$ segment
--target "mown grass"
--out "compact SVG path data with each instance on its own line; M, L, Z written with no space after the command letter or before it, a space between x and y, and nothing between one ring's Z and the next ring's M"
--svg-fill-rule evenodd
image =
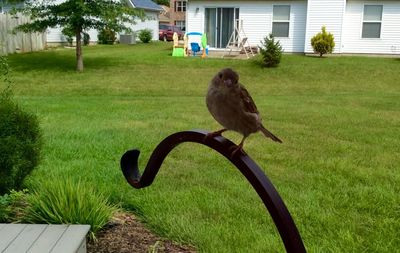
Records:
M241 79L253 96L268 128L285 142L281 145L274 144L257 133L245 142L245 150L264 170L276 187L294 218L309 252L396 252L400 247L400 194L399 152L400 102L399 59L358 57L330 57L322 59L297 55L284 55L279 68L263 69L254 61L171 57L170 43L154 43L149 45L120 46L95 46L84 49L85 71L81 73L74 72L74 51L66 49L10 56L16 98L26 108L38 114L44 134L45 144L42 163L29 179L27 184L42 180L62 180L66 177L72 177L90 184L99 191L110 197L111 201L137 213L156 232L171 239L195 245L201 252L283 252L284 248L275 227L257 195L236 169L213 151L197 144L184 144L173 150L164 163L153 185L141 190L134 190L125 181L119 167L119 159L127 149L138 148L142 151L139 166L143 169L153 149L165 137L177 131L198 128L216 131L219 127L206 110L204 97L209 81L218 70L227 66L232 67L240 73ZM227 132L226 136L236 142L240 141L241 135Z

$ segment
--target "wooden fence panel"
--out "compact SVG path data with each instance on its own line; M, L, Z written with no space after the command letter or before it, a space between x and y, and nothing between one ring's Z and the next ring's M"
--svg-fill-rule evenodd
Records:
M43 50L46 45L46 33L25 33L21 32L13 33L13 29L18 25L26 23L31 20L27 17L20 14L15 16L8 14L0 14L0 54L6 54L18 52L29 52Z

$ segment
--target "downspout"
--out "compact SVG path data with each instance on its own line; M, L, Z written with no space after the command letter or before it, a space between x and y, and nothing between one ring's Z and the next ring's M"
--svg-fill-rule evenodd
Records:
M345 27L344 24L345 19L346 7L347 0L343 0L343 7L341 24L340 39L339 47L337 52L335 53L342 53L343 41L343 36Z
M307 48L309 40L308 37L309 21L309 15L310 5L310 1L311 1L313 0L308 0L307 3L306 20L305 37L305 41L304 48L303 50L305 55L307 52Z

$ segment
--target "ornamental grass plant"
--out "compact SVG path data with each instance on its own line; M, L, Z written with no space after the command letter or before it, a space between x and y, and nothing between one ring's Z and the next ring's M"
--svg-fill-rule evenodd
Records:
M28 198L29 206L26 211L25 217L25 221L31 223L66 224L89 224L91 227L91 237L94 238L94 234L107 224L117 209L115 205L110 204L107 198L102 194L95 191L91 186L80 181L76 181L70 178L61 181L55 180L46 180L35 186L33 192Z

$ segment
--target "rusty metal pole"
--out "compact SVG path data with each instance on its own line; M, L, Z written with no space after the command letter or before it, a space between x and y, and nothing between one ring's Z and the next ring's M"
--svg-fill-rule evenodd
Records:
M221 136L206 138L208 132L201 130L192 130L175 133L169 136L162 141L155 149L152 154L142 175L140 175L138 164L138 159L140 151L135 149L127 151L121 158L121 168L126 179L131 186L138 189L146 187L152 184L165 158L169 153L173 149L178 145L185 142L193 142L205 145L215 150L224 156L234 164L247 179L259 195L272 218L279 232L287 252L290 253L301 253L306 252L304 245L298 230L286 206L273 185L258 165L246 154L238 152L231 158L231 153L234 147L238 147L234 143Z

